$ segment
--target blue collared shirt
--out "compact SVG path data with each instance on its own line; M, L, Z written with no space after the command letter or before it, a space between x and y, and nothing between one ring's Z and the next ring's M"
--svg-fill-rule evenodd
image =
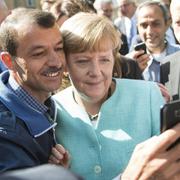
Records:
M8 83L8 85L11 89L16 95L17 96L24 102L26 102L27 105L36 110L44 114L45 113L47 112L49 108L45 105L39 102L25 90L18 84L12 76L10 76Z
M145 80L153 81L158 82L160 82L160 63L162 63L165 57L171 54L175 53L175 52L180 50L180 46L178 45L171 44L167 42L164 43L166 43L166 46L165 50L158 55L152 55L151 53L151 58L148 62L148 66L146 68L143 72L143 76ZM147 51L148 53L148 50Z
M163 53L162 52L159 56L159 58L154 58L152 54L149 61L148 60L148 65L144 71L143 74L144 79L149 81L160 82L160 63L166 55L166 50L164 50Z
M48 98L44 104L42 102L42 104L28 93L23 87L20 87L16 81L10 73L10 71L6 71L0 74L0 90L1 100L4 105L11 111L13 112L13 114L23 121L26 125L31 135L35 137L38 137L44 134L48 131L56 126L55 120L56 114L56 110L54 101L50 98Z

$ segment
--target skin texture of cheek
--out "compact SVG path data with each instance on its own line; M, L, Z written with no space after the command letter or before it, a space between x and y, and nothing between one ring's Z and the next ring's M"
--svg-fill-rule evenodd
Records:
M81 53L71 54L67 57L67 69L69 73L74 86L78 92L80 96L84 99L88 99L87 98L91 100L91 102L96 102L100 101L105 97L107 93L112 80L112 73L113 69L114 61L112 50L103 49L103 50L95 52L89 52L89 51Z
M106 93L108 90L111 83L111 78L108 78L112 76L111 73L112 75L111 71L107 73L109 74L103 75L105 76L101 75L98 77L89 77L88 73L70 73L70 77L72 77L71 79L73 83L73 85L78 92L79 96L86 101L96 100L98 101L102 99L106 94Z
M179 43L180 41L180 26L174 26L174 31L176 38L178 41Z

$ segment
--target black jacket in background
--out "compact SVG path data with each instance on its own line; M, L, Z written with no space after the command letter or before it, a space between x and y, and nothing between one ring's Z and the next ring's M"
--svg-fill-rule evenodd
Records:
M128 58L124 56L121 56L120 64L122 73L122 77L120 78L135 79L139 79L143 80L142 73L136 61L132 59Z

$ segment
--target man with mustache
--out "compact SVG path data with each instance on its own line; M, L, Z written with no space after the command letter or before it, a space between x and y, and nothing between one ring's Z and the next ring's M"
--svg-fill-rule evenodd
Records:
M45 12L38 10L29 10L24 8L20 8L15 10L5 19L0 28L0 42L2 49L10 57L5 59L5 62L9 69L0 74L0 173L9 170L30 167L47 163L52 148L55 144L53 127L54 128L56 124L54 120L56 113L54 103L50 97L52 93L59 88L65 63L65 58L64 54L62 37L55 19L51 13ZM67 152L63 149L63 153L68 156Z

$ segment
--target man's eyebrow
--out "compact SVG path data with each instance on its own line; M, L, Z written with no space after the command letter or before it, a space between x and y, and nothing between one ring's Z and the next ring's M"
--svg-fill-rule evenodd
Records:
M44 46L42 45L36 45L32 46L29 50L29 51L33 51L39 49L44 49ZM63 40L62 39L58 41L55 45L61 45L62 44L63 46Z
M155 23L163 22L159 19L155 19L154 21L151 21Z
M61 39L55 44L58 45L62 44L63 46L63 40Z
M139 21L139 25L140 24L151 22L161 22L161 20L159 19L154 19L152 20L147 20L149 21L145 20Z
M29 50L30 51L32 51L43 48L45 47L42 45L34 45L36 46L32 46Z

